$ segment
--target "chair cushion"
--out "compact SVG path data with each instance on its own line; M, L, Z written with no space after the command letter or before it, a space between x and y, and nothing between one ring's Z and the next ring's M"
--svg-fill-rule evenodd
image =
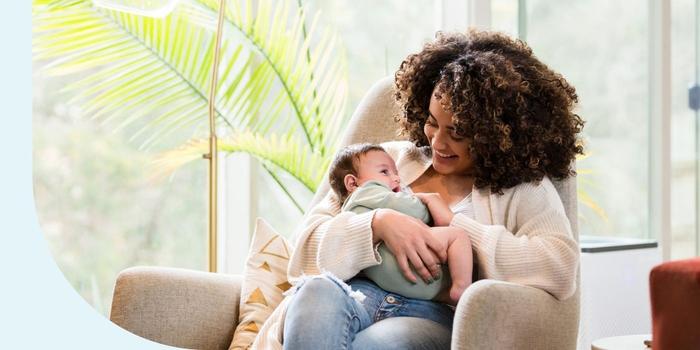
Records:
M253 342L264 322L270 315L283 299L283 293L291 286L287 279L287 269L292 250L286 239L274 231L272 227L262 219L258 218L246 265L242 287L239 311L239 318L232 342L229 349L248 349Z

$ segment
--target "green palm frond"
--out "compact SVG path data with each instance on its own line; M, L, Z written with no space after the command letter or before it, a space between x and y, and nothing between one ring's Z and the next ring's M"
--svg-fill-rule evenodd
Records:
M290 9L290 1L280 1L273 7L270 0L259 0L253 14L251 1L242 2L234 1L227 2L226 27L244 38L249 47L265 61L261 65L273 72L261 72L261 76L278 79L281 87L278 91L264 97L269 100L274 101L272 110L276 110L274 104L278 101L288 100L294 116L307 142L313 150L326 154L334 149L338 137L347 95L346 67L345 56L337 45L337 37L328 32L323 33L312 48L313 37L307 35L303 8ZM189 8L190 18L204 26L212 21L218 2L211 0L204 0L205 7L193 6ZM259 132L265 132L269 127L277 122L277 113L260 113L256 110L246 116L259 118L254 123L245 125ZM238 92L230 86L226 91L232 103L240 98L245 92ZM316 32L317 17L313 22L310 32ZM294 17L289 13L296 11ZM265 126L257 129L255 125Z
M142 119L150 120L145 128L135 133L135 137L151 133L146 145L171 132L206 120L207 88L212 61L213 29L216 2L212 1L183 1L174 13L163 19L156 19L97 8L88 0L34 1L34 57L38 60L52 60L45 69L48 74L67 74L92 70L90 75L67 87L85 106L88 114L96 118L119 119L119 129ZM311 148L325 154L333 151L342 122L347 87L345 62L338 53L333 35L325 34L318 41L307 34L301 9L292 17L288 1L278 1L274 7L269 0L260 0L254 9L252 2L228 1L216 109L218 117L233 131L245 128L258 132L265 132L273 128L284 133L302 133Z
M579 202L590 209L606 223L610 222L604 209L589 195L588 191L589 187L596 187L595 183L587 177L579 177L577 179L578 186L577 187L577 197ZM595 174L593 170L589 168L576 168L577 175L590 175ZM576 161L580 162L591 157L591 152L587 152L576 156Z
M311 192L315 192L330 162L330 158L322 156L319 152L313 150L304 142L294 137L278 135L273 133L264 135L249 132L235 135L219 140L219 148L226 152L245 152L259 159L263 164L281 169L293 176Z
M589 208L595 213L606 223L610 222L609 221L608 217L604 209L597 204L586 191L579 190L577 194L578 196L578 201L584 205Z
M150 180L155 182L159 181L168 176L172 175L176 170L189 163L195 160L200 159L209 151L209 139L192 139L179 147L159 154L150 164L151 169L148 172L151 176Z
M314 151L304 142L295 137L283 136L274 133L263 135L249 131L231 135L218 140L218 148L223 151L229 153L243 152L252 155L261 162L263 166L298 208L303 211L302 207L289 192L284 184L276 174L275 170L279 169L289 174L300 182L311 192L315 192L330 162L330 158L322 156L319 152ZM202 157L208 150L208 139L192 139L179 148L162 153L153 162L153 173L156 179L169 175L185 164Z
M161 138L177 130L196 130L206 125L208 89L213 58L214 32L218 2L213 0L182 0L172 15L157 19L95 7L90 0L35 0L33 4L34 60L48 61L43 72L55 75L82 73L81 77L63 89L82 105L86 115L115 124L116 130L138 125L131 138L142 140L144 147L156 144ZM227 0L215 110L222 142L218 145L224 152L247 152L262 160L263 166L300 208L276 175L276 170L284 170L311 191L315 190L340 138L347 93L346 63L335 36L327 32L318 34L317 17L308 31L303 7L291 5L291 0ZM181 148L169 152L156 163L167 170L201 157L207 150L202 141L190 141Z
M95 8L90 1L72 1L70 5L62 6L35 6L34 21L34 59L39 60L51 59L43 72L54 75L90 71L87 76L66 87L66 91L82 102L86 114L96 118L119 119L117 129L130 125L140 119L148 119L145 129L150 129L157 138L177 129L206 120L207 106L206 89L208 78L203 72L210 69L212 53L213 38L210 32L189 22L180 10L161 20ZM218 107L217 114L230 124Z

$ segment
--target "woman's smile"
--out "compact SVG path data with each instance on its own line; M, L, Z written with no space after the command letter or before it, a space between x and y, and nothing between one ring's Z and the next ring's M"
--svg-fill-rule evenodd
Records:
M433 154L434 154L433 159L434 162L445 163L452 163L457 161L459 156L455 155L451 155L442 153L438 151L434 151Z
M454 154L449 154L445 153L435 150L435 154L439 156L441 158L450 159L455 158L458 156Z

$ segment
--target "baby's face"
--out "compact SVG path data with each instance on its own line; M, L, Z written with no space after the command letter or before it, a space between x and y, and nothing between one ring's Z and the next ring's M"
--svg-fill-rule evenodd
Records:
M373 150L360 157L358 167L358 174L357 178L358 186L362 186L366 182L372 180L380 182L387 185L392 191L397 192L400 190L400 180L395 162L386 152L375 150Z

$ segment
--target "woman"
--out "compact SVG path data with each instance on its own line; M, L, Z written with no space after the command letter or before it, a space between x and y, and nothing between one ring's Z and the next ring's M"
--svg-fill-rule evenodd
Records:
M561 300L571 297L575 290L578 249L561 201L550 180L572 176L571 163L582 150L577 137L584 123L572 110L578 100L575 91L562 76L552 71L537 59L526 44L497 33L471 31L466 34L439 34L418 53L408 56L395 75L396 97L402 108L401 125L410 142L391 142L383 145L396 161L403 182L415 193L428 193L442 204L432 213L435 226L448 226L469 235L479 276L541 288ZM359 348L449 348L453 309L446 304L405 298L384 291L357 274L363 269L380 263L374 248L381 240L396 257L406 279L414 279L410 266L426 281L438 275L447 250L434 238L435 230L418 220L389 209L379 209L364 214L340 213L340 204L334 194L330 194L310 211L302 226L290 264L289 276L314 275L329 271L321 278L305 278L297 286L288 308L284 328L284 347L291 349Z

